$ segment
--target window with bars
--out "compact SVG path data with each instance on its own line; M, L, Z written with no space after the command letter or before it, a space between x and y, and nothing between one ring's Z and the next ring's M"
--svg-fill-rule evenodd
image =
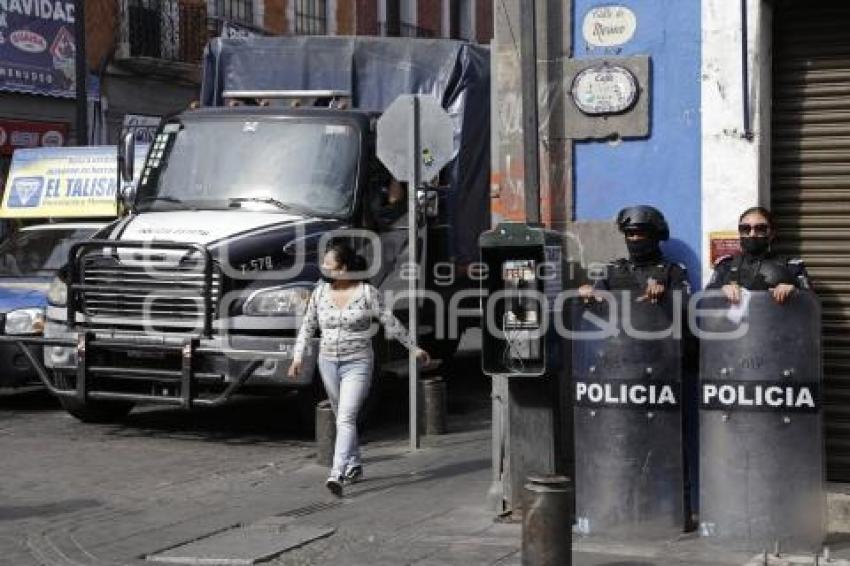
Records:
M194 63L200 60L207 40L207 6L185 3L178 0L130 0L122 6L125 24L121 29L121 43L127 46L129 57L146 57L183 62Z
M327 0L295 0L294 13L294 30L296 34L315 35L322 35L327 34Z
M253 0L210 0L211 8L215 17L232 22L250 25L254 25L254 11Z

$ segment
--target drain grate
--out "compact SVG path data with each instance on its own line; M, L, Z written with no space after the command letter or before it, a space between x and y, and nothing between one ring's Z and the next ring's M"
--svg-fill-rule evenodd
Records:
M317 513L334 509L342 505L341 501L333 501L331 502L318 502L284 512L276 516L279 517L297 518L306 516Z

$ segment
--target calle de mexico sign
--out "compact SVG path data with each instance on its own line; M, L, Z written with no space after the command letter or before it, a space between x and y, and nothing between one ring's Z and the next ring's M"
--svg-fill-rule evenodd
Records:
M637 28L637 18L634 12L628 7L615 5L596 7L588 11L583 20L583 37L588 44L595 47L614 47L622 45L631 40Z

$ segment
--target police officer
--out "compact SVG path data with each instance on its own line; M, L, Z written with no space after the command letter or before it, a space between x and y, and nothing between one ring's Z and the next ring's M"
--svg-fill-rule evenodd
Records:
M664 257L659 243L669 239L669 229L663 214L653 206L641 205L622 209L617 216L616 222L620 231L624 234L629 257L615 260L606 265L606 274L592 284L581 285L578 290L580 296L586 300L591 298L595 289L614 290L634 290L642 293L642 297L654 303L658 302L668 290L680 290L689 291L686 268L681 264L669 261Z
M604 277L596 279L594 283L581 286L578 291L587 304L593 297L595 290L620 291L633 291L639 299L659 303L668 291L680 291L685 295L690 293L686 267L665 258L660 246L661 242L669 239L669 227L662 213L652 206L642 205L622 209L617 215L616 222L619 229L624 235L629 257L617 259L607 264ZM698 342L684 324L683 359L682 424L684 477L683 484L685 508L684 524L685 530L692 530L695 524L698 462L698 443L696 401L698 395L696 374L698 367ZM688 304L686 296L682 300L681 308L686 309Z
M770 291L775 301L780 304L785 304L797 289L810 289L811 285L803 262L798 258L788 258L776 255L770 248L776 237L775 225L770 211L762 207L753 207L746 210L739 218L738 229L742 254L722 257L717 262L707 289L721 289L732 304L740 302L742 289Z

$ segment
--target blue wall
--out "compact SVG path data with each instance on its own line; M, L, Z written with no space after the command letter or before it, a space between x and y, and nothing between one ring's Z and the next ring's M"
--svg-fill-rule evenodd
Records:
M662 210L670 224L671 240L665 244L665 252L670 258L687 264L692 285L699 285L701 260L701 123L700 119L701 59L701 4L699 0L574 0L574 58L584 58L617 55L650 55L651 61L650 137L643 139L626 139L614 147L607 142L580 142L575 144L575 207L577 220L613 219L621 207L634 204L651 204ZM628 6L637 15L637 29L631 41L615 50L588 47L582 34L583 17L592 8L612 4Z

